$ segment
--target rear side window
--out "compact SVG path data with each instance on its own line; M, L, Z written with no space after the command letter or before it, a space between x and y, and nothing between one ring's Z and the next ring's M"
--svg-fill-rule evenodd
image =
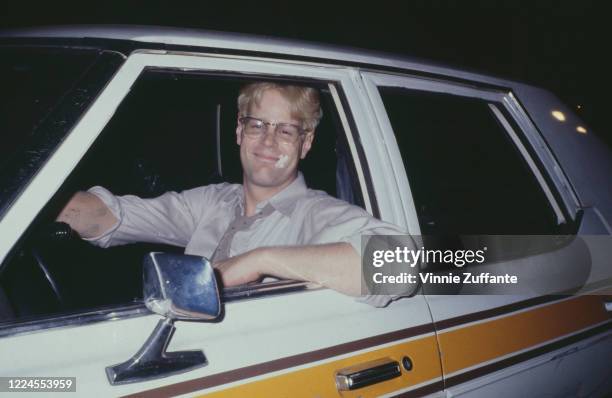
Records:
M491 107L504 108L501 104L490 103L484 100L441 93L432 93L414 90L382 87L380 92L397 140L409 180L422 234L427 235L504 234L554 234L558 229L555 213L536 177L493 111Z

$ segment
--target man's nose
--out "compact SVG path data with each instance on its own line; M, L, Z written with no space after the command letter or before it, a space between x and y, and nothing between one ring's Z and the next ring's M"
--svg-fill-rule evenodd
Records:
M263 143L268 146L272 146L276 144L276 125L266 125L266 129L263 135L263 139L262 140Z

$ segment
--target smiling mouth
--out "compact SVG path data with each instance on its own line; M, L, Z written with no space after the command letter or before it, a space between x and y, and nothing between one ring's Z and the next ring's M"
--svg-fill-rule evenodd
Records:
M266 163L270 163L272 164L276 163L279 159L279 156L269 156L256 153L254 153L255 157L260 160Z

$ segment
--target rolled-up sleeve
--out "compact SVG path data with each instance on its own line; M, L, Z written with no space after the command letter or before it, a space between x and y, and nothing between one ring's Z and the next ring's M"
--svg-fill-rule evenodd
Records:
M118 221L112 228L99 237L88 239L91 243L103 247L113 246L136 242L162 243L186 247L199 221L204 216L206 187L197 188L179 193L173 192L168 192L156 198L146 199L131 195L121 196L116 196L103 187L97 186L87 190L102 200Z
M406 235L406 231L395 225L375 218L361 208L333 198L326 198L317 203L312 210L316 217L309 217L310 222L308 226L312 234L309 244L318 244L338 242L348 242L362 258L362 235ZM357 301L377 307L385 307L394 300L407 295L401 294L388 295L378 294L368 294L364 292L363 296L355 298Z
M407 232L395 225L375 218L361 208L333 198L326 198L316 203L312 210L316 217L310 217L311 223L309 227L311 231L311 236L309 244L317 244L337 242L347 242L356 250L358 254L362 253L361 247L362 235L403 235Z

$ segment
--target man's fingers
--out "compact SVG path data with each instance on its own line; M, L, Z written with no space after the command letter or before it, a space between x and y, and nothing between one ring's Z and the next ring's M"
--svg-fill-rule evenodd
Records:
M224 286L234 286L241 285L258 280L261 276L252 262L247 260L247 256L243 254L244 255L236 256L212 264L213 268L217 270L222 280Z

